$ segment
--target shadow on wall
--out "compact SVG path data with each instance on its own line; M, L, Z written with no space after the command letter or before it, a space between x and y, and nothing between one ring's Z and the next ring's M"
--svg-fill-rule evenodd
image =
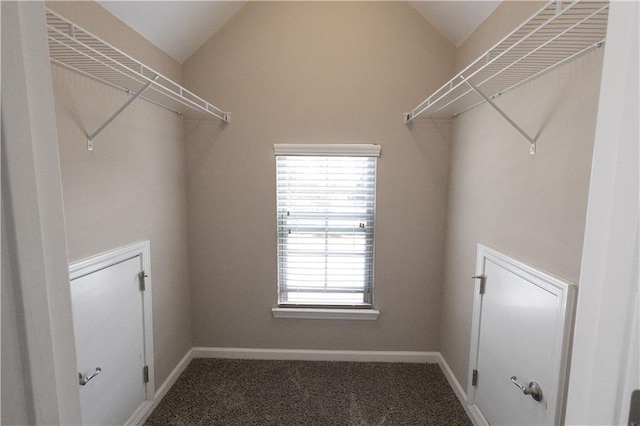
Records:
M224 130L231 124L221 120L204 118L200 119L196 119L185 117L183 121L184 125L184 131L185 143L188 149L186 149L187 159L187 167L193 170L194 166L197 170L203 164L207 164L207 159L210 154L212 146L220 140Z
M418 147L424 158L426 164L431 164L432 161L444 158L449 159L450 151L451 135L452 119L444 118L420 117L413 120L406 125L413 138L414 143ZM428 172L432 178L435 178L438 185L444 185L445 191L448 181L448 173L443 176L442 174ZM428 170L434 170L432 167Z

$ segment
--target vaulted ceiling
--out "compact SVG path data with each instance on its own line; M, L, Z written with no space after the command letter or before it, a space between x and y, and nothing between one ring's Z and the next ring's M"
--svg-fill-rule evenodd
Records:
M246 1L122 1L108 1L100 0L99 4L177 61L182 63L189 57L247 3ZM408 3L419 12L442 34L454 44L458 46L490 15L501 2L497 0L473 1L412 1Z

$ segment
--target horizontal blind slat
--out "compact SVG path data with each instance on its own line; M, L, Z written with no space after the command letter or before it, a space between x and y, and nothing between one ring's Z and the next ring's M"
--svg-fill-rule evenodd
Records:
M276 155L277 240L279 289L279 304L296 304L364 305L372 303L373 267L373 232L375 216L376 157L308 156L292 156Z

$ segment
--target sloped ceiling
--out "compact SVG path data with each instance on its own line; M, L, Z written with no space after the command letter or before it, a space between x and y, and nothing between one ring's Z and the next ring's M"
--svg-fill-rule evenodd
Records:
M437 30L454 44L458 46L464 42L467 38L497 7L502 1L487 0L483 1L478 0L472 1L411 1L408 3L424 16Z
M101 0L97 2L115 16L180 63L184 62L189 57L207 40L214 34L245 5L247 1L107 1ZM408 3L426 18L436 29L458 47L494 10L502 1L486 0L459 1L455 0L441 1L412 1Z
M100 5L177 61L181 64L189 57L207 40L214 34L234 15L245 5L246 1L97 1Z

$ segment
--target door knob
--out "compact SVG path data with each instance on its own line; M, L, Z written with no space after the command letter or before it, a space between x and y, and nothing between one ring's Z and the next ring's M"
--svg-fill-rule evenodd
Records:
M91 374L85 377L82 373L78 373L79 377L79 384L83 386L87 384L89 381L102 372L101 368L100 367L96 367L95 371Z
M537 401L541 401L543 396L541 386L540 388L539 384L533 381L529 383L528 388L517 382L517 376L512 376L510 381L522 391L524 395L531 395L533 399Z

